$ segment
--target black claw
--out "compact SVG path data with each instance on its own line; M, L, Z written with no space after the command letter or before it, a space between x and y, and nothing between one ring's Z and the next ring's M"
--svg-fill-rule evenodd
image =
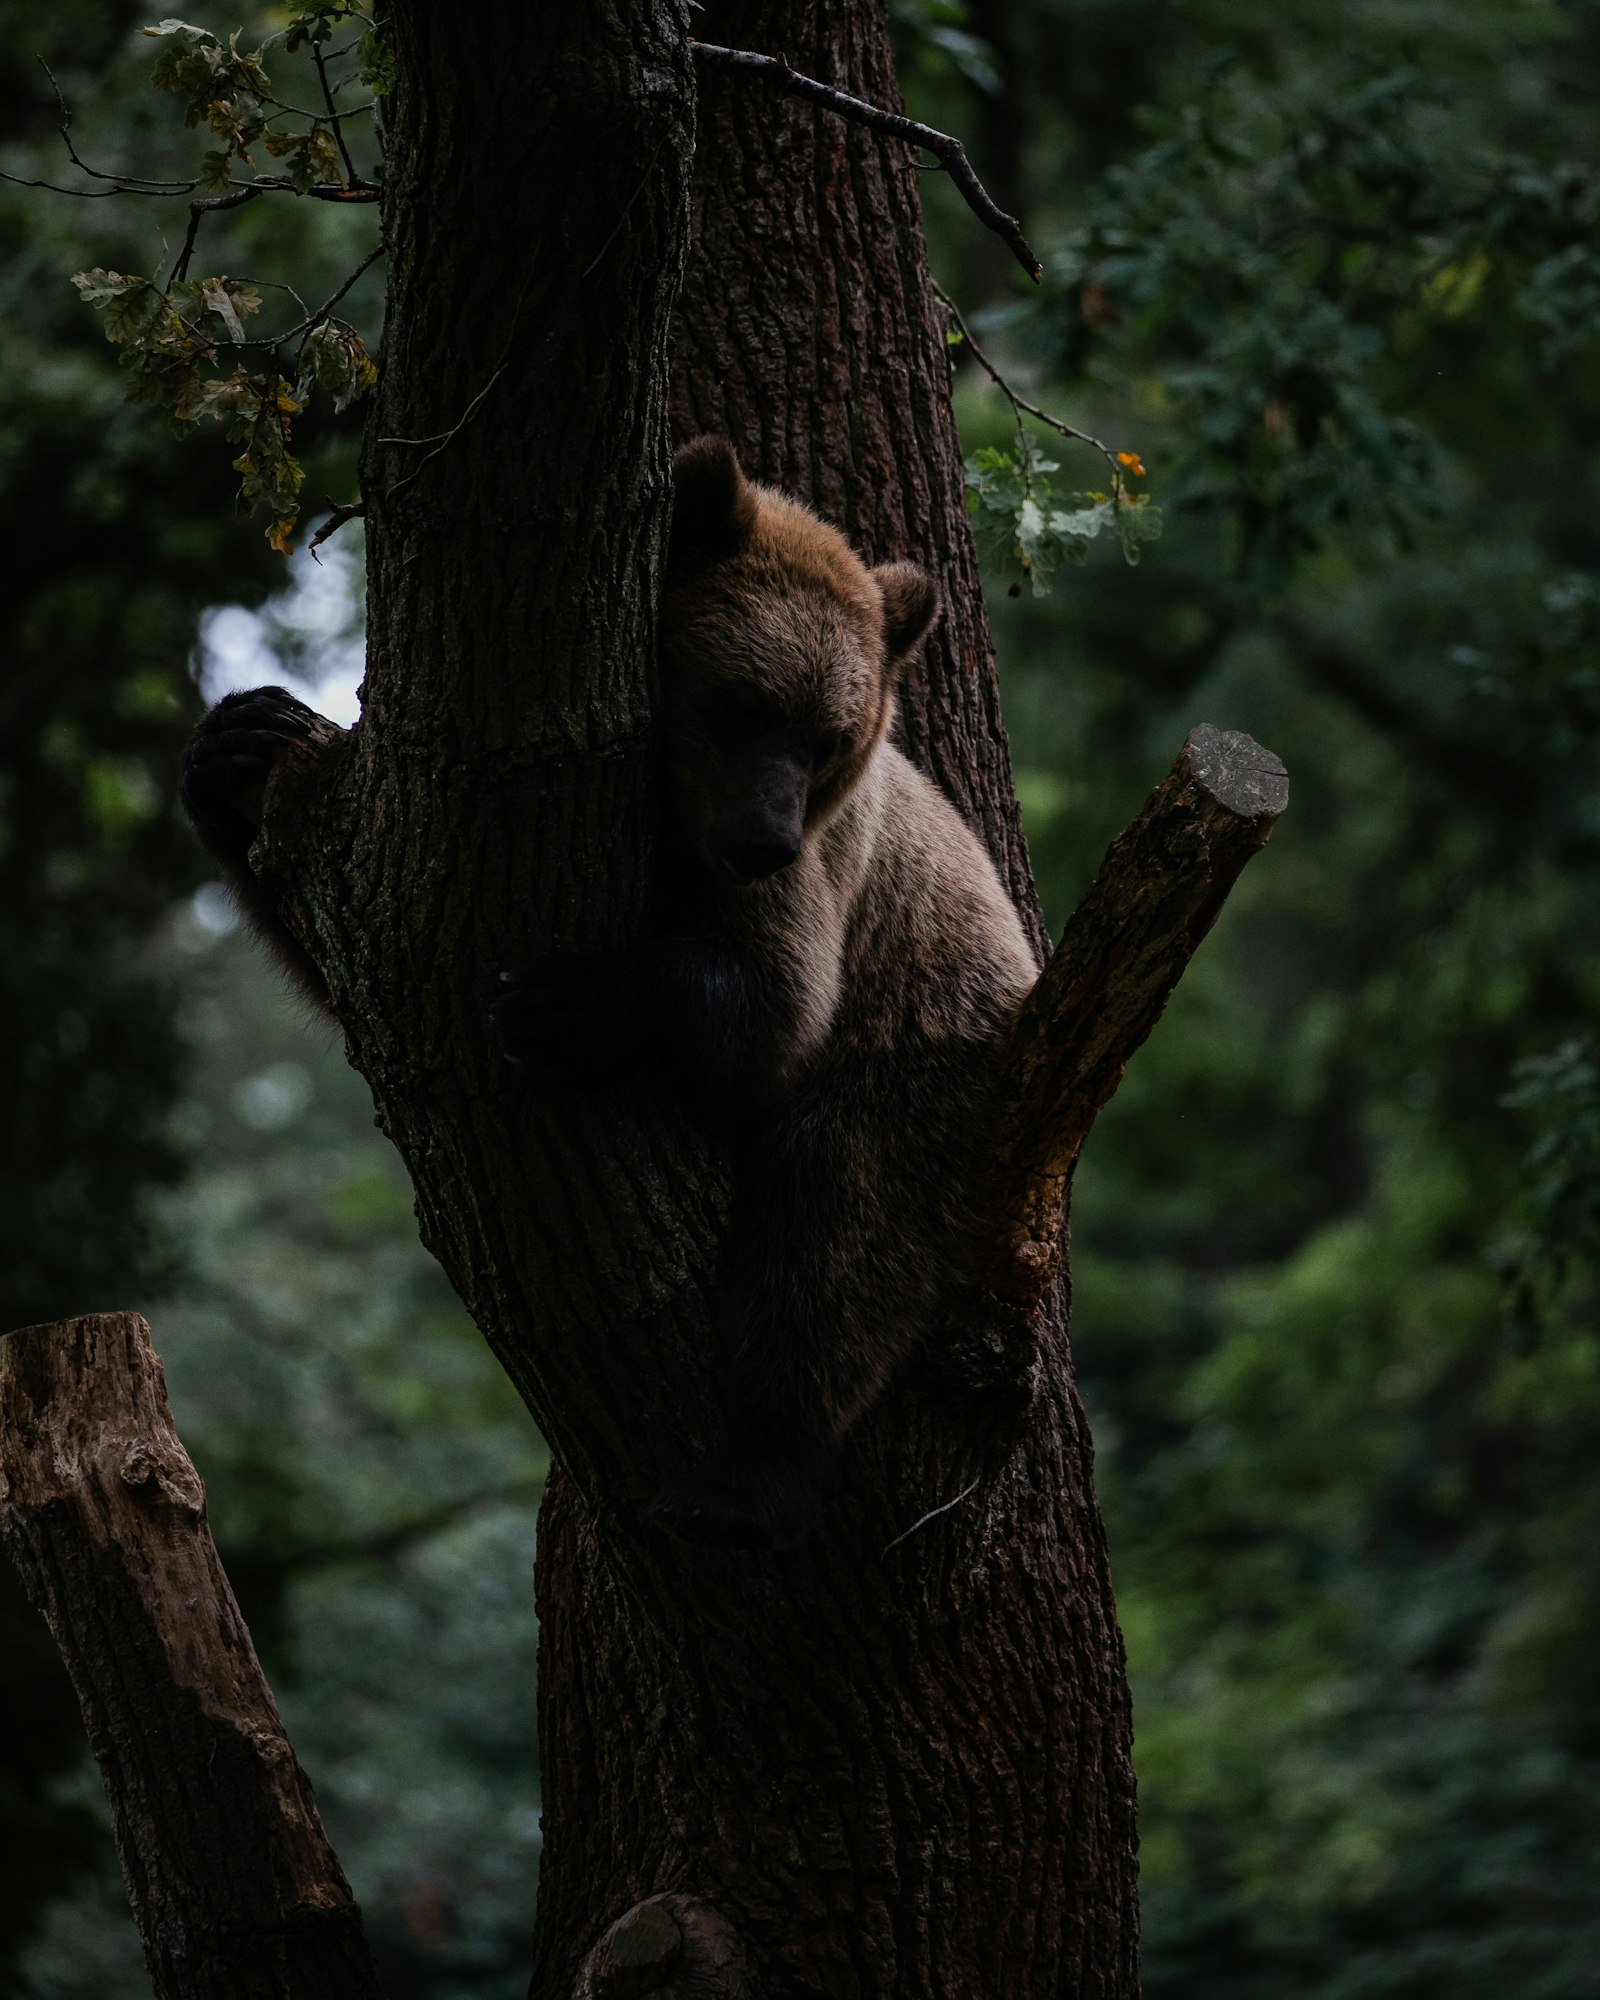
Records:
M491 1037L505 1060L516 1069L520 1080L552 1089L567 1089L606 1070L613 1031L607 1005L603 961L582 955L552 956L527 961L499 972L487 1009Z
M238 794L261 782L288 744L302 740L320 728L321 717L285 689L270 687L225 695L202 720L190 742L182 771L181 796L191 819L214 839L235 847L245 845L254 829L251 821L237 807Z

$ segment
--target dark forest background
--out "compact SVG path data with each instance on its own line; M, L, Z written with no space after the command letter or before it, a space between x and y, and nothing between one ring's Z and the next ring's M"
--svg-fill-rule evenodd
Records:
M1247 729L1289 763L1293 802L1101 1123L1077 1179L1074 1331L1135 1687L1148 1991L1157 2000L1581 1999L1600 1965L1600 1055L1593 1034L1600 975L1600 6L1593 1L907 0L893 8L910 108L967 138L979 170L1047 259L1035 292L939 180L923 175L936 269L985 350L1029 398L1140 457L1166 532L1135 570L1110 548L1022 573L1003 521L988 540L1008 720L1036 873L1055 930L1194 721ZM415 1237L408 1188L335 1041L298 1020L207 879L172 802L186 728L225 686L294 677L346 716L359 675L360 528L285 561L234 507L229 448L125 403L116 353L67 280L90 264L149 273L181 240L184 206L0 189L0 1050L0 1323L132 1305L148 1314L230 1572L400 1999L520 1994L538 1838L530 1559L544 1448ZM118 2000L148 1992L71 1693L8 1571L0 1575L0 1995ZM69 181L43 56L77 112L72 135L94 165L189 170L203 143L149 87L145 14L99 0L0 3L0 168ZM326 296L375 241L375 216L282 201L213 224L196 268ZM311 406L300 425L310 494L353 495L356 411ZM1010 407L955 345L958 406L971 451L1016 449ZM1041 502L1103 482L1094 453L1030 425ZM373 272L350 309L376 346L382 280Z

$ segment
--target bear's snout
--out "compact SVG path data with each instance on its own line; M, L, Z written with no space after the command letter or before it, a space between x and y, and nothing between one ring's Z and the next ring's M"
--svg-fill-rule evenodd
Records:
M811 771L810 745L784 740L749 750L735 767L739 781L736 792L723 792L722 809L713 815L709 829L709 845L718 862L737 883L746 884L771 876L798 858L804 837Z
M791 864L798 856L801 846L801 829L797 826L792 832L767 830L742 843L721 847L722 862L735 881L743 885L771 876Z

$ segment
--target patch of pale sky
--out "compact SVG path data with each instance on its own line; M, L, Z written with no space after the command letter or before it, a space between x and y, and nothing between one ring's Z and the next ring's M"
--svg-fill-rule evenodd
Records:
M338 724L349 726L359 715L358 692L365 666L362 606L364 567L356 544L326 543L318 560L302 548L290 558L288 584L257 611L237 604L217 606L202 615L199 635L200 687L209 704L231 691L269 684L285 686Z
M325 545L319 561L302 548L289 559L287 584L257 610L236 604L215 606L201 616L198 641L199 686L209 705L230 692L271 684L284 686L341 726L351 725L359 715L358 692L365 669L364 608L364 563L357 533L352 523L346 543ZM217 883L207 883L196 892L187 909L193 925L185 937L185 949L201 948L238 928L239 917L231 895Z

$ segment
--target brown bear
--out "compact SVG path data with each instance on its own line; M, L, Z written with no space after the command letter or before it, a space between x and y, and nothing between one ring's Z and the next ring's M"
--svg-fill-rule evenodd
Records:
M777 1549L801 1540L819 1522L838 1483L844 1436L920 1341L973 1264L985 1134L1001 1051L1037 966L989 857L949 803L889 740L897 679L938 616L934 581L907 562L867 568L840 533L793 499L746 480L726 439L704 437L680 451L660 636L667 731L665 824L652 915L640 944L625 953L535 958L505 975L491 1010L494 1035L521 1083L534 1093L594 1087L674 1090L721 1130L734 1150L734 1198L713 1307L719 1431L703 1461L653 1500L648 1512L681 1537L716 1546ZM275 754L320 719L277 689L222 702L200 726L185 769L184 799L195 824L238 883L248 915L315 1000L321 985L247 868L261 779Z

